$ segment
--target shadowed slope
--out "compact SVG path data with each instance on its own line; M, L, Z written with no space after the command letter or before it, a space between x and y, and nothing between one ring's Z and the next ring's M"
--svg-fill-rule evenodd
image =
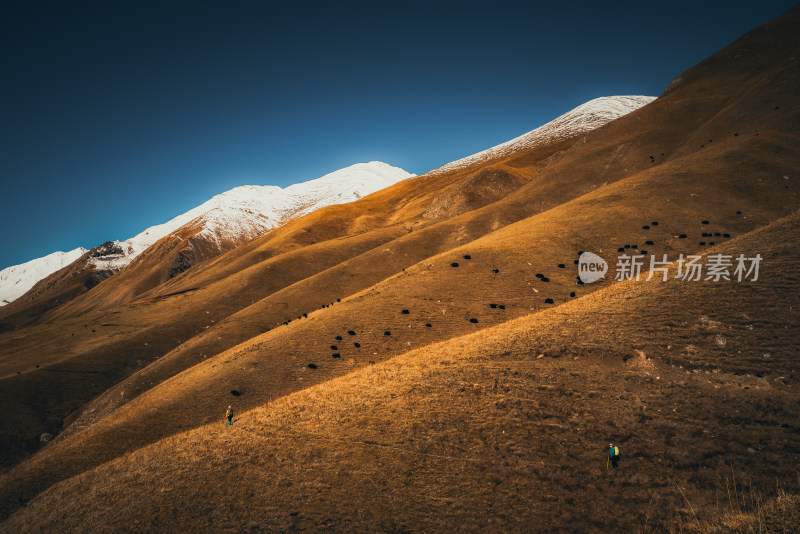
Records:
M113 274L113 270L100 269L92 263L93 258L110 253L118 247L112 242L107 242L88 251L79 258L35 283L26 293L0 309L0 331L20 329L38 321L50 311L84 294Z
M453 216L475 209L499 200L525 183L525 180L521 179L512 172L498 167L486 167L471 177L462 181L454 187L437 196L422 216L433 219Z

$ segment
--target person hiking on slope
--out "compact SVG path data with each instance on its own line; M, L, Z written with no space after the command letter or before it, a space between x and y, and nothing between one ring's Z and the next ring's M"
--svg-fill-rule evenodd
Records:
M612 466L614 469L618 468L618 462L620 457L619 452L619 448L614 446L613 443L609 443L609 448L608 453Z
M231 425L232 424L233 412L232 406L228 406L226 413L227 425Z

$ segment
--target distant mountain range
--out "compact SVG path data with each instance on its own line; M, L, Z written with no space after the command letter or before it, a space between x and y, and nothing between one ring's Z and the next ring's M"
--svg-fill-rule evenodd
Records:
M182 236L184 254L178 258L170 273L174 275L188 267L189 255L194 262L214 256L243 242L248 241L292 219L326 206L354 201L414 175L402 169L380 162L374 161L349 166L321 177L284 188L273 186L240 186L213 197L204 203L162 224L151 227L128 240L108 242L89 250L80 247L68 252L58 252L0 271L0 305L6 305L22 296L40 281L62 269L68 268L83 275L89 288L122 269L163 238L170 236Z
M151 227L128 240L107 242L89 251L81 247L66 253L60 252L0 271L0 307L21 297L39 282L68 266L73 275L58 277L60 282L37 288L31 298L62 287L65 279L73 282L78 272L88 289L124 268L163 238L176 235L182 241L169 269L168 276L174 276L200 261L217 255L254 238L288 221L326 206L354 201L414 175L400 168L375 161L349 166L316 179L283 188L275 186L240 186L213 197L206 202L162 224ZM517 151L551 143L596 129L653 101L655 97L634 95L597 98L583 104L540 127L502 144L445 165L428 174L434 174L464 168L502 158Z

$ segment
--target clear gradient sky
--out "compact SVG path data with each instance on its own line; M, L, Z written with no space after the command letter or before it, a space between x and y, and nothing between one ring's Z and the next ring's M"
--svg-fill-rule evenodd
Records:
M443 1L304 2L230 1L17 1L0 5L0 92L0 178L2 186L0 269L57 251L127 238L183 212L232 187L248 184L287 186L361 161L380 160L418 174L527 132L593 97L621 94L659 95L674 77L758 25L790 9L792 1L625 2Z

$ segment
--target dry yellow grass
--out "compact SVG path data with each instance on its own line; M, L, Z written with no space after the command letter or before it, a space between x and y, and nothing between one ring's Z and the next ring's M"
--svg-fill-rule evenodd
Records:
M570 303L442 343L425 347L287 396L237 416L232 428L219 421L160 441L52 487L3 525L10 530L107 529L115 531L174 527L237 531L327 527L347 531L451 530L456 520L463 530L565 531L626 530L639 526L660 530L715 514L720 494L719 475L732 467L737 478L766 487L777 475L797 489L782 449L800 447L794 405L799 389L793 377L788 384L777 373L794 373L794 353L774 353L766 378L737 374L736 366L757 356L750 351L726 361L710 347L700 347L706 361L686 361L679 340L709 313L741 347L763 335L737 323L742 306L750 306L750 322L769 324L777 343L787 344L798 335L796 320L775 321L786 300L753 284L701 284L702 290L684 291L687 281L620 283ZM794 215L766 229L732 241L718 251L729 253L761 245L765 263L763 286L776 287L783 273L800 267L800 255L790 245L800 234L800 215ZM623 449L623 467L618 473L605 470L604 444L612 438ZM152 425L163 419L157 410L150 417ZM694 302L699 291L705 298L701 307ZM701 367L713 362L715 366L708 374Z
M0 477L0 508L7 530L331 529L353 531L508 530L619 531L673 528L715 515L729 469L764 488L777 476L796 492L797 364L798 200L791 177L800 171L795 27L800 11L796 9L689 71L661 99L570 144L515 156L492 166L528 181L517 190L485 206L455 202L447 195L483 168L438 178L423 175L355 203L323 210L194 268L124 307L101 311L103 293L77 299L50 317L58 321L0 335L3 406L27 406L42 397L52 403L23 413L37 424L59 418L94 397L66 421L73 424L57 440ZM764 256L759 282L599 283L577 287L574 263L579 251L593 251L612 261L626 243L655 254L724 252ZM612 475L604 470L603 446L611 439L622 444L624 469ZM233 428L222 426L222 414L229 403L241 414ZM431 206L456 206L445 220L424 216ZM0 428L2 438L14 435L16 421L9 419ZM89 370L98 378L55 378Z

